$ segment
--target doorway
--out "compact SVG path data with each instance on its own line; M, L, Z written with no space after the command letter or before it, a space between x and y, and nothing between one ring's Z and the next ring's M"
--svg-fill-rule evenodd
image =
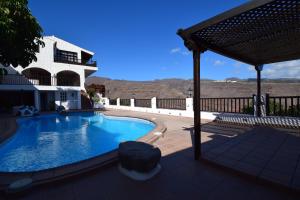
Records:
M40 101L41 111L54 111L55 109L55 95L54 91L41 91L40 94Z

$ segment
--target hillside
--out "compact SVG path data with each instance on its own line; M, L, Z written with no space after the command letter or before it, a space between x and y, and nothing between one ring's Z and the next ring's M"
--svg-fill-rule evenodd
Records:
M90 77L86 79L85 85L93 84L91 83L105 85L106 89L106 95L111 98L149 98L153 97L166 98L180 98L188 96L188 89L192 87L192 80L176 79L165 79L150 81L137 81L115 80L99 77ZM201 83L201 97L237 97L250 96L256 92L256 82L252 80L234 80L238 82L215 82L211 80L203 80ZM296 79L292 80L282 80L264 80L262 83L262 93L268 93L271 95L281 96L296 95L300 96L300 81Z

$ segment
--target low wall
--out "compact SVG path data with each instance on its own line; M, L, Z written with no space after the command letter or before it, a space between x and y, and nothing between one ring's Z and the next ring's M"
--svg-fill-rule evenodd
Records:
M105 106L106 108L115 109L127 110L141 112L170 115L175 116L192 117L194 116L193 107L193 102L192 98L187 98L186 101L186 108L185 110L167 109L156 108L156 99L155 97L151 99L151 108L141 107L135 107L134 104L134 99L131 99L131 105L129 106L121 106L120 103L120 99L117 99L117 105L110 105L109 103L109 99L104 97L105 101ZM209 112L201 112L201 118L203 119L214 120L219 113Z
M256 124L273 126L280 127L295 128L300 129L300 118L298 117L271 116L259 117L252 115L247 114L218 112L213 112L201 111L201 117L202 119L222 121L225 122L230 122L242 124L254 125ZM170 115L175 116L192 117L194 116L193 107L193 98L185 98L185 107L182 103L179 107L183 110L173 109L167 109L157 108L156 96L151 99L151 106L148 104L144 105L150 107L135 107L135 99L130 99L130 106L124 106L120 105L120 98L116 99L115 105L109 105L109 98L105 98L105 106L106 108L126 110L151 113L160 114Z

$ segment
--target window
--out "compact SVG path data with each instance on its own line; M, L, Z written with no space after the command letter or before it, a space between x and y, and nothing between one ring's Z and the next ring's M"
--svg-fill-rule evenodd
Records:
M66 102L67 100L67 93L65 92L60 92L60 101L62 102Z

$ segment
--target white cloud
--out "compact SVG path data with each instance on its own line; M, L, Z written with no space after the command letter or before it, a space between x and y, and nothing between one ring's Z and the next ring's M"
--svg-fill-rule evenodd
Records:
M182 50L178 47L176 48L171 49L170 54L178 53Z
M300 78L300 60L295 60L291 61L283 62L267 65L265 66L263 71L262 72L262 76L268 78Z
M187 51L182 51L181 54L184 55L189 55L191 53Z
M233 65L235 68L239 68L243 65L245 64L239 61L235 61Z
M250 65L248 67L248 71L253 72L255 72L255 67Z
M215 60L213 64L214 66L218 66L226 64L225 63L225 61L217 60Z
M170 50L170 54L177 54L186 55L184 56L191 54L189 52L181 49L182 48L177 47L175 48L174 48Z

